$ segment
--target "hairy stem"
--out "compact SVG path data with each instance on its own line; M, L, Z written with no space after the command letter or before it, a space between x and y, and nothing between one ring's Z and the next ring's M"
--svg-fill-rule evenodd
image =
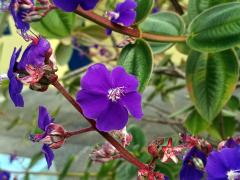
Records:
M108 19L96 14L92 11L87 11L83 10L80 6L75 10L75 13L97 24L106 28L108 28L119 33L133 37L139 38L143 38L147 40L157 41L162 42L185 42L186 40L186 36L174 36L160 35L148 33L142 33L138 28L134 27L127 27L121 26L117 24L113 23L109 20Z
M141 162L128 151L119 143L108 133L100 131L96 128L95 121L84 116L83 112L80 106L76 101L65 89L58 81L53 81L52 84L68 101L72 104L79 113L81 113L84 118L91 124L93 129L96 131L102 136L117 149L123 158L139 168L140 169L144 169L148 167L143 163Z

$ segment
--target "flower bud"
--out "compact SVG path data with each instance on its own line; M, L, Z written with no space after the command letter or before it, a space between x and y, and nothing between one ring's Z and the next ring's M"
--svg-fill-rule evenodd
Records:
M158 157L159 155L158 149L156 144L150 144L148 147L148 153L153 157Z

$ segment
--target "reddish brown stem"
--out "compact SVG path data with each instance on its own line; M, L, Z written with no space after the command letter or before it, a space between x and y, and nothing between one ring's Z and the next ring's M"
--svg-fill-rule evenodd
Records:
M81 113L86 120L91 124L93 129L96 131L102 136L117 149L123 158L136 166L140 169L144 169L149 168L145 164L141 162L128 151L119 143L108 133L104 132L98 130L95 125L95 121L84 116L83 112L80 106L76 101L65 89L58 81L54 81L56 82L52 82L52 84L67 100L74 106L76 110Z
M84 128L74 131L67 131L65 134L66 137L64 138L69 138L69 137L81 134L92 131L95 131L95 127L94 129L91 125L90 127Z
M147 40L157 41L164 42L185 42L186 40L186 36L175 36L161 35L146 33L141 33L141 32L138 28L134 27L127 27L121 26L117 24L113 23L109 20L108 19L96 14L92 11L87 11L83 10L80 6L75 10L75 13L85 18L94 22L99 25L117 32L133 37L139 38L143 38Z

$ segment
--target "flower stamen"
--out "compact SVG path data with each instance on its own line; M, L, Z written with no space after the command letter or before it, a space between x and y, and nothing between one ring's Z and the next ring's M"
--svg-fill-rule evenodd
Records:
M113 88L108 90L108 99L112 101L113 102L115 102L121 98L122 95L123 97L124 93L124 87L116 87L118 88Z
M228 180L239 180L240 178L240 170L231 170L227 172L227 174Z

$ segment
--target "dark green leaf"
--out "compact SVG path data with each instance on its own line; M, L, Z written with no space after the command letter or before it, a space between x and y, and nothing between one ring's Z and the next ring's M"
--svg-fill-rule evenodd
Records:
M188 45L192 48L199 51L208 52L215 52L225 50L237 45L240 43L240 3L236 2L231 3L227 3L216 6L205 11L195 18L189 27L188 31L190 35L187 40Z
M185 126L191 134L196 135L197 135L208 128L209 124L207 121L202 118L196 110L195 110L191 112L187 118L185 122Z
M41 34L43 36L47 38L62 38L66 37L70 35L75 21L75 14L73 13L67 13L60 10L53 10L45 17L40 21L39 22L31 23L31 27Z
M203 118L209 121L213 120L218 114L231 97L236 85L238 78L238 64L236 55L233 50L227 50L217 53L209 54L192 51L189 56L187 62L186 69L187 81L187 85L189 93L196 108L200 114Z
M238 97L234 96L232 96L228 102L227 105L227 107L233 111L239 110L238 109L240 106L240 99L239 101Z
M61 43L57 46L55 53L56 57L56 59L58 64L63 65L67 63L70 59L72 55L73 51L73 49L71 45L65 45Z
M136 0L137 4L136 12L137 14L135 22L137 24L141 23L151 12L154 4L154 0Z
M140 28L143 32L155 34L166 35L171 35L175 36L183 34L185 30L185 26L183 21L181 17L174 13L168 12L161 12L159 13L153 14L147 17L147 18L141 25L140 23ZM153 42L154 41L150 42L150 45L154 53L159 53L164 51L169 48L174 44L172 43L165 43Z
M129 150L134 151L141 151L141 150L146 144L146 138L142 130L142 129L137 126L133 124L132 124L128 127L128 131L131 135L132 133L133 139L131 143L128 147Z
M149 46L144 40L140 39L138 39L135 44L130 44L125 47L122 51L119 58L119 65L121 65L125 68L128 73L135 75L138 79L140 83L139 90L143 91L148 83L150 76L152 72L153 60L153 56L151 50Z
M66 177L69 170L75 159L75 157L74 156L70 156L68 160L64 166L64 167L60 174L58 178L58 180L62 180Z

